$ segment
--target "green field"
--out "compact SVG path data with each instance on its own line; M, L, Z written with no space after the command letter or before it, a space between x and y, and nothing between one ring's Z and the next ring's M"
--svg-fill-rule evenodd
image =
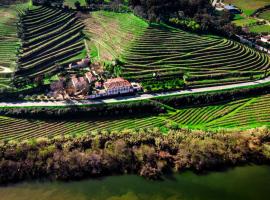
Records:
M260 33L270 33L270 25L258 25L256 26L252 26L249 28L251 32Z
M199 129L208 129L212 130L221 129L245 129L270 125L270 94L262 96L233 101L215 105L197 106L194 105L190 107L177 109L171 108L164 114L150 116L148 115L123 117L119 116L116 116L104 118L87 119L83 119L78 116L74 115L74 119L67 120L61 119L49 119L45 120L39 119L24 119L0 116L0 140L21 139L28 139L40 137L55 136L69 134L77 134L88 133L92 131L113 130L155 128L159 128L162 130L177 126L182 128Z
M84 26L75 16L76 12L69 12L59 9L54 9L46 7L37 7L27 11L25 15L23 15L22 20L23 44L20 50L18 65L19 69L16 73L16 77L35 77L39 75L52 75L58 70L57 67L68 61L69 62L83 57L83 51L85 48L83 40L82 30Z
M244 27L245 26L251 26L255 24L257 23L255 22L259 21L255 19L250 17L248 18L242 17L244 18L237 19L237 18L232 22L238 26Z
M1 116L0 119L0 140L7 139L28 139L40 137L54 136L61 135L79 133L87 133L92 131L112 129L110 130L134 129L139 128L160 127L163 123L162 118L157 117L153 116L147 117L147 116L123 118L116 117L104 119L81 119L67 120L35 120L19 119Z

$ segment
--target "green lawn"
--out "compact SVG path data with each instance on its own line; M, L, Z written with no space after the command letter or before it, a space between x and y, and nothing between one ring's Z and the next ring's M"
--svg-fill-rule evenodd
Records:
M256 25L258 26L254 26L250 27L250 31L252 32L259 33L265 33L263 32L267 33L266 32L270 33L270 25Z
M258 21L256 19L252 18L244 18L246 17L243 18L234 20L233 23L237 25L237 26L241 26L241 27L245 26L249 26L256 23Z

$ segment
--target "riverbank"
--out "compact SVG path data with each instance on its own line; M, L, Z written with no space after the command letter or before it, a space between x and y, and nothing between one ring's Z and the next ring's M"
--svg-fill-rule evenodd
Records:
M0 197L6 200L82 200L168 200L230 200L234 199L241 200L252 200L256 199L263 200L269 200L269 194L270 166L258 166L250 165L238 167L221 172L212 172L201 176L189 171L178 174L173 174L161 181L149 181L135 175L112 176L100 179L92 179L80 181L62 182L57 181L51 182L46 181L42 182L35 181L12 185L5 187L0 187Z
M132 131L126 130L119 132L104 132L88 134L83 136L73 136L32 140L18 142L12 141L7 142L3 141L0 146L1 151L0 172L0 183L3 184L27 180L42 179L61 180L65 181L70 180L77 180L94 177L101 177L109 175L122 174L136 174L151 179L161 179L163 175L173 172L181 172L189 169L196 172L201 173L207 172L213 170L220 170L227 167L241 165L251 163L262 164L266 164L270 162L270 130L265 128L261 128L240 132L205 132L185 130L180 130L170 131L167 135L163 135L157 129Z

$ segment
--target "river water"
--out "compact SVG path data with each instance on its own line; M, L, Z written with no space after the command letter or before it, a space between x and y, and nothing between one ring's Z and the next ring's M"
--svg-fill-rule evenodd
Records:
M134 175L114 176L109 177L99 180L93 180L93 179L75 182L30 182L4 187L0 187L0 199L3 200L269 200L270 182L270 166L245 166L236 168L223 172L213 172L206 175L197 175L191 172L186 172L169 177L162 181L148 181L140 177Z

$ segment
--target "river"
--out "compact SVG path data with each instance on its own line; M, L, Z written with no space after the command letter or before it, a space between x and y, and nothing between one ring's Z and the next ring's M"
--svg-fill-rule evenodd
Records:
M100 180L93 179L75 182L27 182L0 188L0 199L3 200L269 200L270 166L245 166L231 169L224 172L213 172L206 175L197 175L191 172L186 172L169 177L161 181L148 181L140 177L133 175L113 176L104 178Z

